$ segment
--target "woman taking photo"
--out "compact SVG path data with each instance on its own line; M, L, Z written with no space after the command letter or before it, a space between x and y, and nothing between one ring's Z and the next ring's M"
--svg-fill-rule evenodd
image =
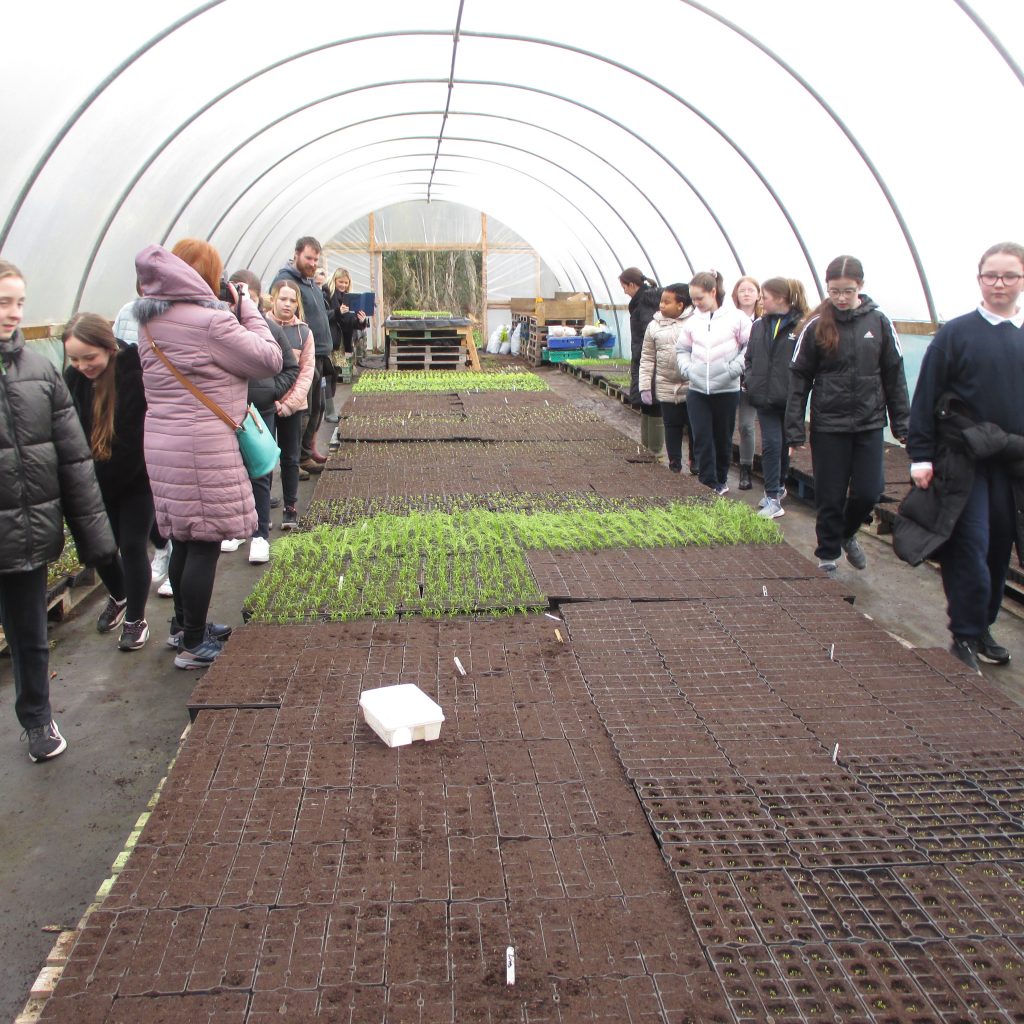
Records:
M749 400L745 381L742 377L737 412L739 439L739 490L749 490L752 486L752 467L755 445L755 411ZM761 288L756 279L745 275L737 281L732 290L731 296L734 306L754 322L762 313Z
M112 558L116 549L96 479L90 450L66 387L58 371L46 357L27 348L20 327L27 293L23 276L15 265L0 259L0 523L0 618L9 647L15 687L14 711L27 737L29 758L36 763L59 756L68 746L52 717L48 663L47 608L47 563L57 559L63 549L65 519L75 542L82 564L93 567ZM24 456L31 458L32 472L24 472Z
M644 338L639 368L639 385L644 405L660 407L663 422L669 469L674 472L682 472L682 438L687 426L687 385L679 374L676 356L676 345L682 322L694 312L686 284L672 284L662 290L659 311L648 326ZM693 456L691 431L689 440L691 463Z
M65 379L91 450L100 491L120 554L96 570L110 595L96 625L100 632L109 632L122 625L118 646L121 651L139 650L150 636L145 611L151 577L147 544L153 521L153 501L146 469L143 443L146 402L138 347L117 341L108 323L97 314L80 313L69 322L63 334L66 361Z
M835 579L838 559L844 551L854 569L864 569L868 561L855 535L861 524L868 521L883 489L883 431L888 419L893 435L904 443L908 428L909 402L901 349L891 321L863 291L864 273L861 262L852 256L839 256L828 265L825 276L828 296L802 325L794 350L785 425L787 443L798 451L805 443L805 410L811 389L810 435L816 509L817 555L820 570L827 576Z
M231 306L218 300L224 267L215 247L200 239L184 239L171 252L156 244L143 249L135 259L143 294L136 304L147 405L145 451L158 528L173 541L169 570L175 610L172 635L179 625L183 635L174 664L180 669L200 669L212 664L223 648L221 641L209 634L207 618L222 540L253 535L257 522L252 489L234 433L198 396L214 401L236 424L245 418L248 380L280 372L283 355L255 304L224 282Z
M759 515L766 518L777 518L785 514L782 505L789 468L788 447L783 443L784 423L790 378L790 365L795 344L797 326L807 314L807 302L803 286L799 281L775 277L766 281L762 289L763 314L752 325L745 356L744 382L749 403L756 412L762 439L762 470L764 479L765 495L759 506Z
M736 308L722 306L725 293L721 275L712 271L696 273L689 285L689 293L696 311L681 327L677 347L677 362L680 376L689 382L687 405L697 461L699 481L720 495L728 493L728 473L745 348L750 329L750 319Z
M297 288L286 280L277 280L271 290L271 308L268 315L271 321L279 325L299 364L298 376L289 390L274 403L278 443L281 450L281 475L283 504L282 529L287 531L295 528L298 522L297 503L303 421L303 413L307 408L309 390L314 377L315 351L312 332L302 318L301 298Z

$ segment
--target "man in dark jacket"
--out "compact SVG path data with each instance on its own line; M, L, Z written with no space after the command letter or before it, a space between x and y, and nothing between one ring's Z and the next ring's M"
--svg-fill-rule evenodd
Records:
M935 555L940 563L952 637L951 653L977 671L979 659L998 665L1010 662L1010 652L993 638L991 628L1001 606L1010 555L1024 511L1015 494L1019 488L1011 443L1024 436L1024 313L1018 303L1024 288L1024 245L1001 242L987 251L979 263L978 282L983 300L976 310L947 322L936 334L925 354L912 404L907 447L912 461L911 476L917 490L935 489L932 522L939 523L955 497L955 525ZM947 395L959 402L989 440L998 429L1008 440L998 449L966 448L967 473L963 473L964 452L950 450L941 411L950 405ZM912 493L906 503L921 504Z
M311 236L303 236L296 241L293 260L279 270L274 280L289 280L299 288L304 318L313 333L316 362L314 377L310 389L310 406L309 419L303 436L300 467L316 474L321 471L326 458L318 453L316 447L316 436L323 420L324 406L322 380L334 374L331 359L333 344L326 301L321 288L314 281L322 248L317 239Z
M0 259L0 618L11 653L16 693L15 712L28 737L30 759L37 762L58 756L68 745L53 720L49 696L47 617L47 563L58 558L64 546L63 522L66 518L83 565L95 565L113 558L116 548L95 475L92 455L61 374L46 357L28 350L19 329L25 298L25 283L20 270Z
M297 378L299 367L292 348L279 325L264 315L267 325L282 351L282 370L274 376L249 380L247 401L257 409L268 428L276 435L275 402L289 391ZM251 481L258 520L257 529L251 540L248 559L251 564L261 564L270 561L269 536L271 513L271 490L273 477L272 473ZM230 283L244 285L254 303L261 309L261 281L255 273L245 268L231 274Z

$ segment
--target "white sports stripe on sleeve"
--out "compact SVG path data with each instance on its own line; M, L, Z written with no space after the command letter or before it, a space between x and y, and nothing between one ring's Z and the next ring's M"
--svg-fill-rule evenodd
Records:
M793 355L791 360L791 364L796 362L800 352L801 344L809 327L817 321L821 316L816 316L807 323L797 339L794 349Z

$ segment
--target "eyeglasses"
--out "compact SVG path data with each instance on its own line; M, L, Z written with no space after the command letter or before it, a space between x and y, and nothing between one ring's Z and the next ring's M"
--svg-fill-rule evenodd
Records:
M858 293L856 288L842 288L844 289L828 288L828 294L830 298L849 298L854 296Z
M988 287L995 286L998 282L1002 282L1007 286L1012 287L1018 284L1024 275L1012 272L1003 274L989 273L982 273L978 275L979 281Z

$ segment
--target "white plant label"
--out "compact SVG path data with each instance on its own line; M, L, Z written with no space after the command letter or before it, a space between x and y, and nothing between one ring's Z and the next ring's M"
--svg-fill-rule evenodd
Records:
M769 596L768 594L768 590L767 586L763 586L763 596L767 598Z
M559 617L551 613L545 613L546 617L558 622L563 621Z
M838 762L839 748L839 743L837 742L834 746L831 759L833 764Z
M834 649L835 645L830 643L829 652L829 657L830 661L834 659Z
M456 656L454 659L454 663L460 675L465 676L467 675L466 671L460 659Z
M506 981L507 985L511 986L515 984L515 951L514 947L510 946L506 950Z

